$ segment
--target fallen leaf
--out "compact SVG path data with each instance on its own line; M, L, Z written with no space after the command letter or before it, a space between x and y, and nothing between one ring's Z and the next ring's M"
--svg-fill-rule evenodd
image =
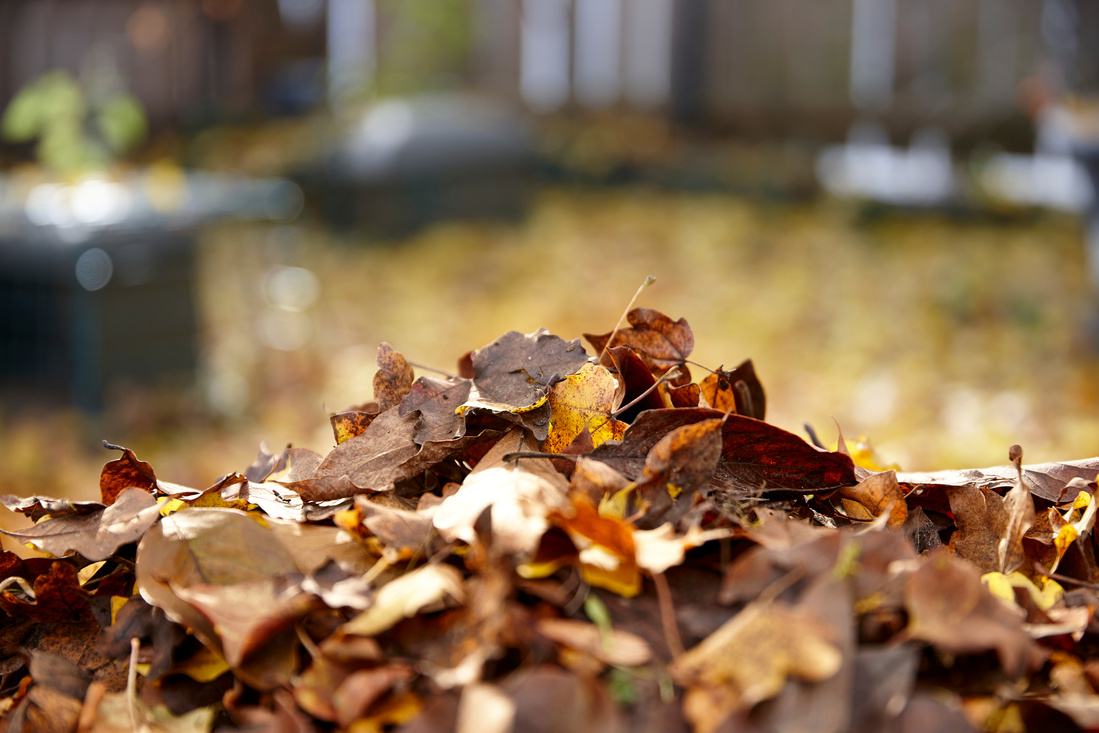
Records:
M1022 627L1022 618L989 592L981 581L980 572L976 567L944 550L932 551L926 562L908 576L905 585L905 602L910 617L906 633L911 638L923 640L952 655L996 651L1006 675L1014 678L1024 673L1030 664L1032 641Z
M607 635L597 626L589 622L559 618L543 618L538 621L537 632L559 644L584 652L606 664L621 666L640 666L648 663L652 657L652 651L644 640L637 636L628 632L613 629Z
M681 426L714 419L725 419L722 431L722 453L710 483L715 488L733 492L784 490L807 492L857 484L852 461L847 455L819 450L792 433L751 418L723 413L709 408L648 410L641 414L625 433L622 443L618 445L604 444L591 453L591 457L606 463L628 477L636 479L641 475L649 452L667 433Z
M609 348L607 352L610 356L623 388L622 405L632 405L618 417L626 423L632 423L638 414L649 409L659 409L667 406L659 392L653 388L656 383L656 379L649 368L641 358L631 347L625 345Z
M466 478L454 494L445 498L436 510L433 521L435 527L446 540L474 543L476 539L475 524L485 509L490 509L494 539L500 552L527 558L536 551L542 534L549 526L547 515L564 505L568 483L564 476L555 471L549 461L543 458L514 461L502 461L503 456L521 450L534 451L538 447L531 443L524 444L522 432L515 431L502 439Z
M1036 464L1022 467L1023 481L1029 491L1034 495L1055 503L1061 502L1067 486L1072 479L1079 478L1092 483L1099 474L1099 457L1084 460L1056 463ZM902 484L934 486L969 486L994 490L1010 489L1017 479L1017 469L1011 465L988 468L930 472L898 472L898 479Z
M105 443L105 447L124 452L121 457L105 464L101 472L100 483L101 500L104 505L110 505L123 490L133 487L153 492L157 489L157 480L150 464L146 462L138 460L133 451L129 449L110 445Z
M711 419L675 428L658 441L649 452L643 468L644 479L637 488L638 497L649 506L639 526L650 528L664 521L677 522L690 506L695 492L710 482L722 454L722 439L723 419Z
M908 516L907 503L894 471L885 472L872 474L852 487L843 487L838 491L839 495L856 502L867 509L871 518L889 512L888 527L895 528L903 526Z
M675 659L669 669L675 682L688 688L685 711L698 730L710 731L736 710L744 710L779 693L788 678L817 682L830 678L839 671L844 658L835 644L836 630L819 619L810 608L799 606L791 607L778 602L756 602L750 604L697 645Z
M349 410L331 415L330 420L336 444L340 444L351 438L362 434L381 411L375 402L371 410Z
M725 412L731 412L761 420L765 419L766 403L765 393L756 373L752 362L749 358L729 372L718 368L699 383L701 395L709 407Z
M288 445L281 454L277 455L268 452L265 444L261 444L259 453L255 461L245 470L244 475L247 480L252 482L261 483L273 474L284 469L288 463L291 447Z
M77 553L92 561L104 560L112 555L123 545L138 541L159 518L159 508L153 495L142 489L122 489L111 505L86 514L70 514L49 519L22 531L11 531L0 529L2 533L43 552L59 557Z
M578 435L587 430L594 447L608 440L620 440L628 425L613 418L618 383L606 368L585 362L578 371L567 376L551 388L548 400L552 414L549 435L542 447L543 452L562 453Z
M379 368L373 379L374 399L379 404L379 412L383 412L400 404L409 393L413 384L414 376L413 369L402 355L392 349L388 343L382 342L378 348L376 361Z
M466 599L461 573L453 566L436 564L424 566L392 580L376 590L372 606L341 626L338 633L345 636L351 635L373 637L392 627L403 619L412 617L426 608L433 607L446 601L461 603Z
M693 350L694 340L692 331L684 318L674 321L658 311L647 308L635 308L626 315L631 327L602 335L584 334L584 338L591 343L596 352L600 353L609 348L626 345L632 348L655 375L661 375L673 367L682 365ZM612 362L604 355L604 363L609 366Z
M540 329L526 336L512 330L471 355L474 374L472 391L465 406L505 412L524 411L538 407L546 398L550 387L581 368L589 360L578 339L569 342Z
M472 382L467 379L460 378L440 379L428 376L422 376L413 384L408 395L404 398L398 408L400 417L405 417L413 413L419 413L420 417L415 427L414 438L417 443L457 439L465 434L465 420L460 408L469 398Z

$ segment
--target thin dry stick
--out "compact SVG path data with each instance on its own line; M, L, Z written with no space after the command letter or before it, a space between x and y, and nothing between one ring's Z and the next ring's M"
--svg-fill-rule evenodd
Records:
M652 284L656 279L654 275L649 275L637 290L624 311L599 355L595 363L601 363L603 357L630 311L644 288Z
M675 619L675 611L669 586L663 573L657 573L652 576L658 599L662 624L668 647L673 659L684 653L683 643Z
M456 375L450 373L440 369L405 359L410 366L437 373L451 379L457 379Z
M137 667L141 643L139 638L133 637L131 640L131 649L127 679L127 687L126 687L128 707L132 726L134 731L140 730L137 707L137 696L136 687Z
M637 404L654 390L658 387L658 385L671 378L673 374L678 373L679 369L678 364L667 371L648 388L629 403L620 407L610 414L612 417L616 417L631 408Z
M1059 573L1046 571L1037 561L1034 565L1037 573L1053 580L1063 583L1070 583L1077 586L1093 590L1099 590L1099 584L1091 583L1073 578Z

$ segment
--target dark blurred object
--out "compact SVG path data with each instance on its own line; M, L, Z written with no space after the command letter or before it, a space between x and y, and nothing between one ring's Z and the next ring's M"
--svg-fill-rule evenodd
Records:
M469 94L440 94L385 100L371 107L328 157L322 168L304 175L307 191L315 195L326 218L339 229L361 229L380 236L404 236L432 222L450 219L491 218L517 219L527 211L534 184L535 156L531 134L521 117L492 99Z
M0 375L5 401L15 403L43 397L62 398L89 412L101 409L103 390L106 384L125 382L146 383L173 378L178 384L191 378L198 363L197 322L193 300L194 263L194 233L187 231L154 231L143 228L103 230L79 243L66 242L56 227L38 227L33 230L0 237Z
M0 390L5 404L63 400L91 413L101 410L105 388L112 385L169 383L176 386L192 382L198 365L198 320L194 306L195 248L197 230L211 221L229 216L290 222L301 210L301 191L293 182L189 173L166 162L122 181L92 176L68 185L45 180L19 181L0 177Z

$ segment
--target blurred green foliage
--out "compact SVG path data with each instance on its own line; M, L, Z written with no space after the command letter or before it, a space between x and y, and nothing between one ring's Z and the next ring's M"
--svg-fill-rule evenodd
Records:
M5 111L0 123L0 133L4 140L15 143L28 143L37 139L36 153L39 163L57 173L66 173L105 166L133 149L144 140L147 130L146 117L141 103L132 94L117 92L94 104L78 81L65 70L53 70L35 79L18 92Z
M460 85L471 55L473 36L471 0L379 0L377 7L380 21L388 26L385 35L385 47L380 49L376 91L383 95L396 95L452 88Z

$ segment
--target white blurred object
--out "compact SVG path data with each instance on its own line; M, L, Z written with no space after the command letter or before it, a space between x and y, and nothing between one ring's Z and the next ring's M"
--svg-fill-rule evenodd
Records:
M827 147L818 155L816 167L818 180L831 194L846 198L861 198L902 206L931 206L947 203L957 191L949 142L941 130L930 128L916 131L908 148L891 146L882 127L874 122L860 122L852 125L847 144Z
M1084 213L1092 203L1093 196L1086 172L1081 164L1072 156L1065 154L1038 153L1031 155L1001 153L993 156L976 166L976 177L983 190L994 199L1017 205L1038 206L1073 213Z

